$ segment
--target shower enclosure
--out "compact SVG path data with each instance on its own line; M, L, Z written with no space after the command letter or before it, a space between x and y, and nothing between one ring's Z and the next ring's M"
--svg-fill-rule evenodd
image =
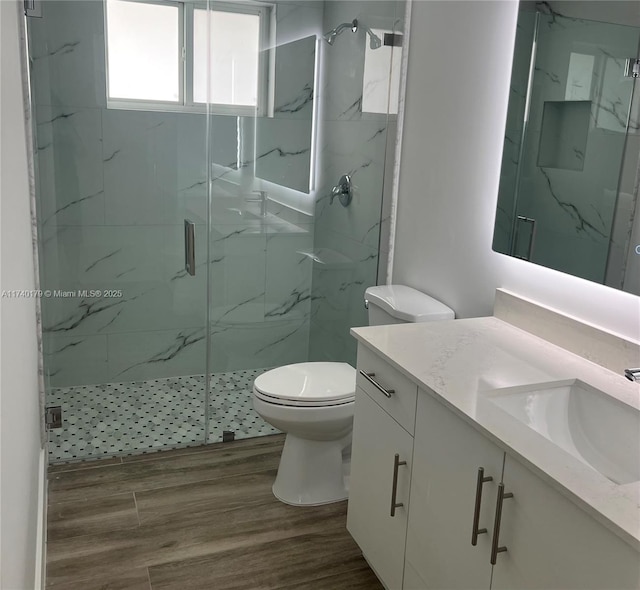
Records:
M275 431L252 411L252 379L270 367L310 360L340 360L356 363L349 327L366 324L363 289L385 279L388 211L394 158L404 3L391 0L376 2L214 2L121 0L50 0L27 16L30 82L33 114L46 393L46 405L61 410L61 422L49 426L50 462L116 455L264 435ZM332 191L343 174L352 178L351 202L345 208ZM356 19L357 23L328 40L322 35Z

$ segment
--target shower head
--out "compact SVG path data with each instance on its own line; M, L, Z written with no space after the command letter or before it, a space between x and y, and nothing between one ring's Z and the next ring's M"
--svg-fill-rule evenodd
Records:
M363 27L370 38L370 47L372 50L376 50L382 46L382 41L369 27L365 26Z
M323 35L324 40L330 45L333 45L334 41L337 35L335 29Z
M333 45L337 36L342 33L345 29L350 28L352 32L356 32L358 29L358 22L355 18L351 23L343 23L339 25L322 36L329 45Z
M350 28L353 33L357 32L360 26L364 29L365 33L369 35L370 39L370 48L374 50L379 48L383 45L381 39L366 25L360 25L357 19L355 19L350 23L342 23L335 28L323 35L324 40L330 45L333 45L337 36L342 33L345 29Z

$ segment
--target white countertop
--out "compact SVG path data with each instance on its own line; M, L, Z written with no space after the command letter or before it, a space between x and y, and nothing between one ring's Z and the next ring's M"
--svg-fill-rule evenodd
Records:
M423 389L434 394L446 405L516 458L640 552L640 482L618 485L562 450L537 433L523 425L501 417L501 413L488 411L482 393L498 388L577 378L636 408L640 408L640 385L494 317L487 317L425 323L355 328L350 331L359 342L376 352Z

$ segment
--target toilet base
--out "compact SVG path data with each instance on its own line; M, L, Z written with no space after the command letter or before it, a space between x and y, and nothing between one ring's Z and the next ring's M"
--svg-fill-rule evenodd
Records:
M291 434L287 434L275 482L272 488L275 497L286 504L301 506L321 505L346 500L349 493L344 481L349 477L344 468L350 465L343 460L343 452L350 442L350 436L339 440L329 441L306 440Z

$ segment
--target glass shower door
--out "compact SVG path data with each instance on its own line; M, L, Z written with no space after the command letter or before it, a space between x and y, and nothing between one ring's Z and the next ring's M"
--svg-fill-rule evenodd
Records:
M169 78L184 75L180 60L185 8L183 4L82 0L70 2L52 0L42 4L42 18L28 18L32 94L37 152L37 186L41 284L45 295L42 303L47 407L61 407L63 424L50 430L49 454L52 462L143 452L175 446L202 444L205 440L207 269L207 113L185 108L181 82ZM186 222L195 239L193 275L185 269ZM138 71L146 63L144 84L135 84L128 67Z

